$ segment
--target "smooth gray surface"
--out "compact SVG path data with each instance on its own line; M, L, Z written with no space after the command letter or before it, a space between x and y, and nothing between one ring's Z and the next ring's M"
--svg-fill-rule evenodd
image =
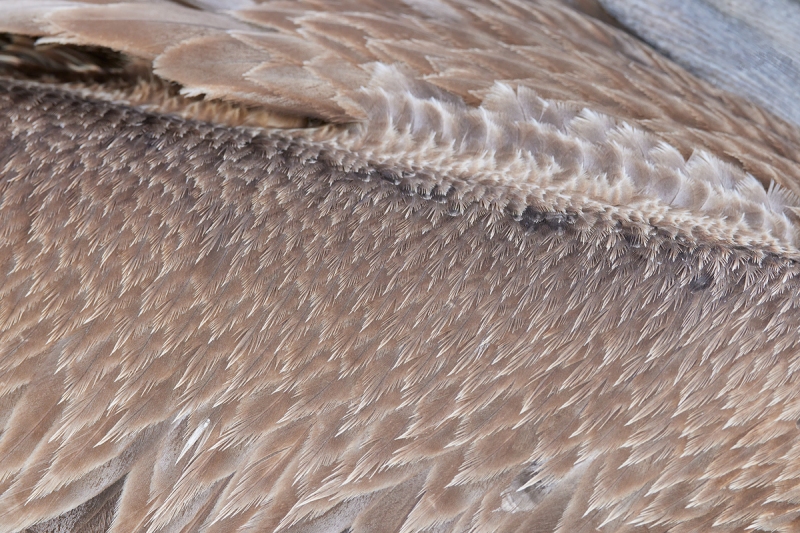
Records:
M728 91L738 94L766 108L781 117L800 126L800 105L797 100L800 93L800 3L789 0L601 0L601 4L628 29L697 75Z

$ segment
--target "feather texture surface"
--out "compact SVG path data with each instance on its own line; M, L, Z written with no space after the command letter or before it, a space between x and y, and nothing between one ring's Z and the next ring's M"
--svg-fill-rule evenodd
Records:
M0 2L0 30L40 38L39 48L10 47L0 85L0 531L202 531L795 531L800 529L800 390L798 382L798 130L744 99L711 87L623 33L564 5L547 1L337 2L78 2ZM151 68L154 78L116 84L23 79L21 64L39 61L45 71L59 45L78 58L99 46Z

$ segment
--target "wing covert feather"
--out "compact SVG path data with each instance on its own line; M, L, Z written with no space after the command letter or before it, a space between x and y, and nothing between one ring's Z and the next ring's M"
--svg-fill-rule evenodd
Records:
M151 64L153 75L178 84L183 93L316 120L311 128L246 128L121 102L109 88L0 78L0 474L0 532L67 527L109 532L232 531L574 531L581 527L614 531L793 529L798 519L800 389L797 385L800 173L797 128L741 98L716 89L617 29L549 0L172 2L2 1L0 30L42 37L41 43L107 47Z

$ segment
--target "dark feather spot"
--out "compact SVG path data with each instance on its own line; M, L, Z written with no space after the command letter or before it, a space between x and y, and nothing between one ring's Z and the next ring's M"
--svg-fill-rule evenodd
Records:
M542 481L538 481L528 486L528 484L534 476L538 475L541 464L537 461L535 461L520 472L513 480L508 490L504 492L504 508L511 511L529 511L536 507L546 495L550 492L552 488Z
M575 220L575 215L563 213L545 213L545 220L547 224L551 229L556 230L563 230L568 226L574 224Z
M576 215L567 213L549 212L545 212L537 211L528 206L523 212L519 220L520 223L526 231L535 231L545 225L552 230L562 230L575 223Z
M386 181L394 185L398 185L400 182L400 178L395 174L388 170L377 170L377 174L381 180Z
M691 280L689 284L689 289L694 292L702 291L710 287L713 282L713 276L709 273L702 273Z
M540 227L545 221L545 214L534 210L531 207L527 207L523 212L519 222L526 231L534 231Z
M367 182L371 181L372 177L371 173L360 171L355 171L348 173L348 177L358 181Z

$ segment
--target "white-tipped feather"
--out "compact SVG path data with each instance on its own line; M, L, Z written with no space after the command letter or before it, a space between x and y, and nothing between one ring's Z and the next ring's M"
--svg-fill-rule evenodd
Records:
M712 88L629 36L560 3L547 0L335 1L0 2L0 49L0 407L0 532L335 531L697 531L796 530L800 514L798 306L799 131L747 101ZM592 2L579 2L585 11L603 15Z

